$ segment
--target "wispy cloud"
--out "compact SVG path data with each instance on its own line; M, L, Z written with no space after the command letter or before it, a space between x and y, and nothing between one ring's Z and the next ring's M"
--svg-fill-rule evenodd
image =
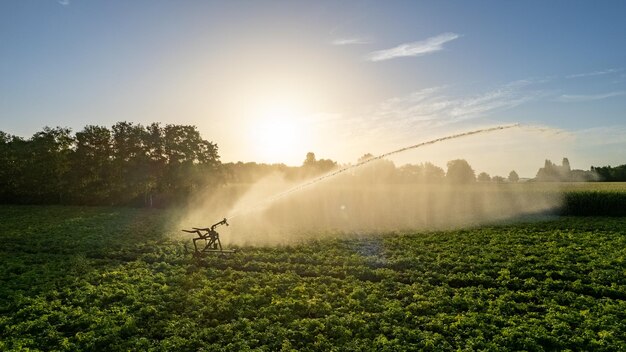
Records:
M611 68L613 69L600 70L591 72L568 75L566 78L581 78L588 77L605 75L613 73L615 73L623 71L623 69L621 68Z
M340 46L345 45L357 45L370 44L371 40L363 38L339 38L332 41L331 44L334 45Z
M367 59L374 62L379 61L387 60L400 57L421 56L433 53L444 49L443 45L446 43L456 39L460 37L460 35L455 33L445 33L426 39L426 40L402 44L392 48L372 52L367 55Z
M392 140L398 141L409 136L413 138L420 133L430 133L434 131L441 131L460 124L466 124L475 119L489 120L495 114L547 96L550 92L538 89L538 85L543 81L538 79L528 79L515 81L475 94L454 94L455 86L440 86L427 88L415 91L409 94L390 98L370 107L344 115L332 124L336 131L344 131L346 139L356 138L360 140L367 140L374 137L377 141Z
M63 6L69 6L70 4L70 0L58 0L58 3Z
M385 120L403 123L410 126L421 125L442 125L478 117L484 117L494 112L512 108L542 96L543 92L525 89L536 82L529 80L521 80L512 82L492 90L478 94L466 96L448 96L445 92L446 87L439 87L424 89L403 97L392 98L382 103L376 110L375 115Z
M619 96L626 95L626 91L613 91L615 92L610 92L602 94L580 95L561 95L557 100L564 102L584 102L600 100L614 97Z

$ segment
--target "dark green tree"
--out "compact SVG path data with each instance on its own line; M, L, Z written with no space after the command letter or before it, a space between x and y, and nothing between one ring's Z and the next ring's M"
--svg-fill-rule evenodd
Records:
M69 129L59 127L55 128L45 127L42 131L35 134L28 140L2 133L0 137L0 163L2 171L0 171L0 182L1 192L4 200L19 203L39 203L62 202L67 189L67 182L66 175L69 170L69 158L73 141Z
M153 197L157 197L162 205L168 204L168 200L183 200L195 191L208 187L215 187L223 182L222 170L216 145L201 138L195 126L168 125L163 128L155 123L146 127L128 122L119 122L110 129L100 126L87 126L73 136L68 128L45 128L27 140L0 131L0 201L14 203L66 203L102 205L152 205Z
M70 129L61 127L53 128L45 127L42 131L35 134L29 141L31 156L29 166L26 170L27 175L22 176L28 180L34 197L44 202L57 202L62 203L66 197L69 184L67 178L68 173L70 169L70 159L74 142Z
M166 163L159 188L167 199L174 200L181 200L203 188L219 184L222 180L219 170L220 163L216 144L202 139L195 126L173 125L167 124L163 130L163 150Z
M9 135L4 132L0 131L0 202L15 202L16 194L16 188L18 161L16 157L15 148L13 141L20 138Z
M626 164L620 165L615 167L607 166L601 167L597 167L591 166L591 171L598 175L598 176L601 181L612 182L626 182Z
M112 167L113 167L112 194L116 201L124 204L135 203L139 200L144 200L144 195L149 186L150 179L149 168L149 153L146 141L149 134L142 125L137 125L127 122L119 122L112 127L113 154Z
M110 205L116 203L111 191L113 185L114 173L112 166L114 157L112 137L111 131L107 127L100 126L88 125L81 131L76 133L76 149L72 157L72 163L70 179L72 179L72 193L75 202L82 204L103 204Z

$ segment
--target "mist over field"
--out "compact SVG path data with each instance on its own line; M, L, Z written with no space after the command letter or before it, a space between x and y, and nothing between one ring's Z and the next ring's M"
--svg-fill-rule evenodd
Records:
M475 172L465 160L458 159L448 162L447 178L443 179L443 170L429 163L413 166L409 164L398 170L392 162L386 158L435 144L442 144L469 136L500 133L504 130L519 129L518 123L468 131L425 141L376 156L367 154L355 164L339 167L307 180L287 180L284 174L274 173L250 184L227 186L206 198L198 198L180 225L206 223L200 227L207 227L207 219L229 219L232 227L221 230L226 234L224 243L243 245L264 245L287 244L330 236L348 237L388 233L392 231L437 230L479 225L531 214L540 214L558 208L560 201L556 186L545 186L540 189L516 185L517 173L513 184L493 183L489 175L482 173L477 184ZM560 131L548 128L524 127L525 132L539 133ZM310 152L303 167L314 167L318 162ZM570 174L569 161L563 172ZM244 179L250 179L248 175L238 175Z
M270 202L265 200L295 187L299 183L289 182L276 173L252 185L228 187L196 206L182 219L181 228L190 225L204 227L224 217L229 220L230 226L219 229L223 243L242 245L264 245L287 244L326 237L352 237L366 235L383 234L395 231L450 229L492 223L525 215L546 213L559 207L558 185L546 185L542 187L520 184L478 184L462 185L445 183L415 184L381 183L371 178L357 177L351 174L337 176ZM362 168L361 173L375 173L376 164Z

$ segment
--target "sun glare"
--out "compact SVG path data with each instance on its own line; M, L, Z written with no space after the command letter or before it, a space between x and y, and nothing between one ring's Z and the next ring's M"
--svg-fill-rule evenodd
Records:
M306 136L301 114L287 104L272 106L272 107L259 112L253 123L251 132L258 157L267 162L293 164L304 158L303 150Z

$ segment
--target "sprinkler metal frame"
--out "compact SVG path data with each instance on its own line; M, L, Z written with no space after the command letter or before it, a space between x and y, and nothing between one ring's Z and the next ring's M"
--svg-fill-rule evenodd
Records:
M192 230L182 230L183 232L194 233L198 236L193 238L194 250L193 256L199 257L205 254L231 254L236 253L236 249L230 250L226 250L222 248L221 242L219 237L219 233L215 230L217 226L224 225L229 226L226 218L206 228L200 228L192 227ZM199 241L204 241L204 246L200 245L200 249L197 243Z

